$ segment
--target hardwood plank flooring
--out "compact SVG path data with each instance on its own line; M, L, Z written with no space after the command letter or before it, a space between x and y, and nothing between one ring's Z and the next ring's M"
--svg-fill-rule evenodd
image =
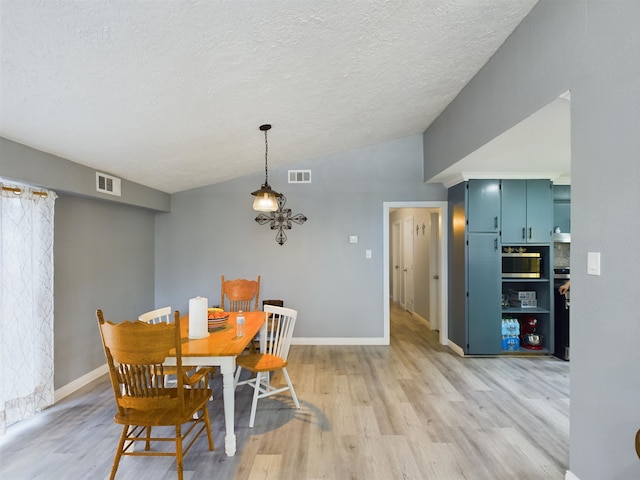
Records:
M241 387L236 393L236 423L238 452L234 458L225 456L221 386L219 375L212 384L217 397L209 404L216 451L208 452L205 437L198 440L184 459L185 480L203 479L274 480L386 480L393 479L476 480L562 480L568 467L569 393L569 364L553 357L462 358L438 343L437 332L430 331L424 322L391 305L391 346L292 346L289 371L303 408L296 410L288 394L260 400L254 429L248 428L252 389ZM28 421L12 426L0 441L0 476L3 480L108 479L120 430L113 422L114 402L106 375ZM127 457L120 462L117 479L176 479L174 459ZM279 374L273 382L285 382Z

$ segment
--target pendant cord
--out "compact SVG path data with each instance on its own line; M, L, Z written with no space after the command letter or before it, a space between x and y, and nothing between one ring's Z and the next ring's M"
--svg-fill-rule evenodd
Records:
M268 169L267 164L268 146L267 135L267 131L266 129L264 133L265 137L265 185L268 185Z

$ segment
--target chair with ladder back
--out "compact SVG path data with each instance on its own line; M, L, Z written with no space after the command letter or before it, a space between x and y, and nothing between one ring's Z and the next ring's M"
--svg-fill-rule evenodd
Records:
M297 409L299 409L300 405L287 370L288 358L293 332L297 317L297 311L292 309L270 305L264 305L264 312L270 324L265 339L261 339L260 353L254 353L237 357L237 368L235 378L235 387L246 384L251 385L254 389L249 426L253 428L258 399L289 391ZM286 383L285 387L277 387L271 384L271 373L281 370ZM242 368L255 374L255 377L240 382Z
M173 322L152 324L140 321L115 323L104 320L102 309L96 313L117 408L113 421L123 426L110 476L111 480L115 477L122 455L145 456L175 456L178 479L183 480L183 457L203 431L207 434L210 452L214 449L207 404L212 393L208 384L213 372L210 368L202 368L189 376L182 367L180 327L180 314L176 310ZM165 382L166 367L163 365L167 357L175 357L176 387L170 387ZM149 449L152 442L175 442L175 448L171 451ZM153 427L172 427L174 436L152 436ZM133 446L138 442L145 442L144 451L136 450ZM190 425L183 430L184 423Z

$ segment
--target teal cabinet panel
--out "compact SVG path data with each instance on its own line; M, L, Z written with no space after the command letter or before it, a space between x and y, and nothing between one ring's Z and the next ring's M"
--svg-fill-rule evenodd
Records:
M552 184L549 180L527 180L527 224L526 243L550 243L553 232L553 207Z
M469 233L467 237L467 338L466 353L488 355L501 353L501 250L498 234Z
M553 208L553 222L554 228L557 227L559 228L561 233L571 233L571 215L570 213L571 207L570 203L554 203Z
M510 244L542 243L546 244L550 242L553 228L553 208L552 185L549 180L503 180L501 184L501 199L502 211L501 215L502 229L502 244Z
M502 226L502 243L507 244L514 244L525 243L526 239L526 223L527 205L526 180L503 180L501 186L501 191L502 197L501 202L502 210L501 214Z
M464 228L466 215L465 206L466 185L461 183L448 189L448 232L448 286L450 294L448 296L448 332L449 340L462 349L466 342L466 303L463 293L466 288L466 238Z
M500 229L501 203L500 198L500 180L469 180L467 183L467 228L469 232L490 232L497 233Z

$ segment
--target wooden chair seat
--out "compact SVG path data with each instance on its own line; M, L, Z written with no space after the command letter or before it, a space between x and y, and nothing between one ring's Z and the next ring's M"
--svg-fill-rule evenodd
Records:
M247 370L254 372L266 372L281 369L287 366L288 362L282 358L271 354L249 354L238 357L237 362L238 365Z
M210 389L202 389L202 392L192 398L187 398L182 406L175 401L178 397L178 393L177 388L165 390L167 396L167 400L171 400L174 406L149 410L142 410L130 408L125 408L115 414L114 421L119 424L126 425L136 425L148 427L159 426L172 426L177 423L184 424L192 421L192 412L199 410L204 406L209 399L211 393Z

